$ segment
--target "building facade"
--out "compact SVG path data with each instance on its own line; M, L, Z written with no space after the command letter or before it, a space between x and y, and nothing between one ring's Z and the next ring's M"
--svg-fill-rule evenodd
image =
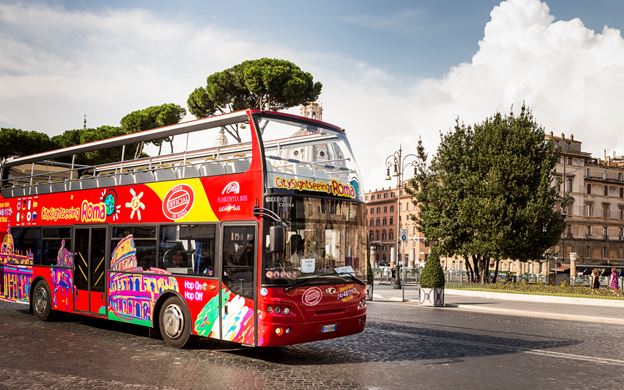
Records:
M377 266L392 265L397 259L400 264L410 267L422 267L428 255L428 245L412 216L417 215L417 209L407 194L401 189L400 203L396 187L390 187L365 193L365 198L367 205L367 220L369 236L369 246L372 263Z
M576 266L583 268L595 267L624 266L624 156L609 156L605 155L601 158L595 158L581 149L582 143L571 136L566 138L565 133L558 137L551 133L545 137L555 143L557 155L556 173L562 179L557 190L562 194L567 193L573 201L565 210L561 210L566 216L566 227L560 241L553 249L557 261L564 264L569 264L571 258L575 258Z

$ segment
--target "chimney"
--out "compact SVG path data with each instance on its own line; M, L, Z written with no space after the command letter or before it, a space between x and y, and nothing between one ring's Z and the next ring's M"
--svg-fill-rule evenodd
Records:
M563 131L561 134L561 138L564 139L565 139L565 135Z
M572 133L570 136L570 140L573 141L574 141L574 136Z

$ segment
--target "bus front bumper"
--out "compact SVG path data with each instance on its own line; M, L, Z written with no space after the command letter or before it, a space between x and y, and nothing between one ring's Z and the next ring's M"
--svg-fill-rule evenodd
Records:
M352 317L332 319L327 319L322 321L308 322L291 322L259 321L259 334L258 346L270 347L281 346L328 339L356 334L364 331L366 320L366 314L365 312Z

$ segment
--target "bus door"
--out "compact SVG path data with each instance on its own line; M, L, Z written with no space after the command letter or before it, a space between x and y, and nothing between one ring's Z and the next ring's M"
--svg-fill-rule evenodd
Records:
M255 281L257 257L257 225L252 223L226 223L222 225L222 237L221 248L222 252L220 302L221 340L233 341L247 345L255 345L256 335L255 323L256 303L256 288Z
M105 288L106 284L105 269L105 261L107 250L107 228L101 228L75 227L74 252L74 311L88 312L94 314L105 315Z

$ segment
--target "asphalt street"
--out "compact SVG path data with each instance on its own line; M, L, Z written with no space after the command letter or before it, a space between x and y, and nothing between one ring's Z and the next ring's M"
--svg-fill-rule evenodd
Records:
M209 340L202 340L191 350L178 350L166 347L160 339L150 338L145 328L69 315L48 323L37 322L22 305L0 302L0 388L15 389L97 388L142 389L152 388L269 389L417 389L421 388L502 389L546 388L551 389L621 389L624 384L624 339L621 326L494 314L443 308L432 309L403 303L373 302L369 304L367 329L364 333L345 338L268 350L246 348Z

